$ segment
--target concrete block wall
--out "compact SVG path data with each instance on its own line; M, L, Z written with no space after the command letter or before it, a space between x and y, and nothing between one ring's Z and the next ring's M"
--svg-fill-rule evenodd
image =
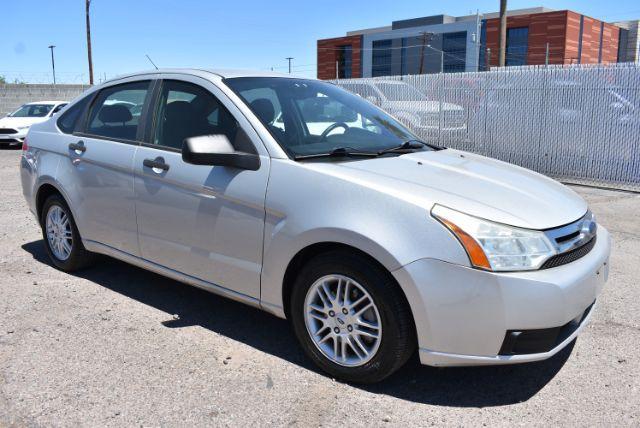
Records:
M0 84L0 119L15 110L23 104L31 102L55 100L70 101L77 97L90 87L89 85L79 85L61 84L57 85L47 84Z

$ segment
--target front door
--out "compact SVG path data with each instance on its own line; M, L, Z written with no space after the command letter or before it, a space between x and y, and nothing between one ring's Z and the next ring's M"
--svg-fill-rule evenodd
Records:
M136 208L141 254L144 259L190 276L254 298L259 298L265 211L264 204L270 159L258 137L245 119L215 85L205 80L179 77L187 80L164 80L159 88L154 115L154 126L145 145L139 148L134 159ZM261 165L258 171L250 171L221 166L204 166L187 164L182 160L181 149L184 139L195 136L221 134L226 136L238 150L251 151L260 155Z

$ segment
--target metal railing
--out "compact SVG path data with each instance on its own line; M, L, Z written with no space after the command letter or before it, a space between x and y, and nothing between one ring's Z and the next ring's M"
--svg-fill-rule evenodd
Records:
M510 67L488 72L454 73L339 80L335 83L366 98L392 114L422 138L449 147L470 151L519 165L564 181L640 192L640 66L636 64L615 64L611 65L593 65Z

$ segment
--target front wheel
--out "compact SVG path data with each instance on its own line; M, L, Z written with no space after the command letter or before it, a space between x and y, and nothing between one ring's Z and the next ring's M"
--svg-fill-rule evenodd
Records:
M320 255L309 262L302 270L293 289L290 312L294 330L306 353L320 368L334 377L356 383L372 383L384 379L403 365L415 350L416 342L414 325L406 299L389 273L379 266L363 256L344 251L338 251Z

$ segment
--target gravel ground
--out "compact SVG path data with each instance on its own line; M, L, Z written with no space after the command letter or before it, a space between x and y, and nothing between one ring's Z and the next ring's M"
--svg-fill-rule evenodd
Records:
M339 383L317 372L302 354L287 323L262 312L105 257L97 267L71 276L51 268L46 259L39 229L23 201L18 176L18 151L0 150L0 158L0 268L0 426L80 426L287 425L482 425L640 425L640 292L636 284L640 275L640 195L574 187L586 198L602 224L612 232L614 241L610 278L589 325L574 345L547 362L505 367L439 369L422 367L415 360L382 384L362 387Z

